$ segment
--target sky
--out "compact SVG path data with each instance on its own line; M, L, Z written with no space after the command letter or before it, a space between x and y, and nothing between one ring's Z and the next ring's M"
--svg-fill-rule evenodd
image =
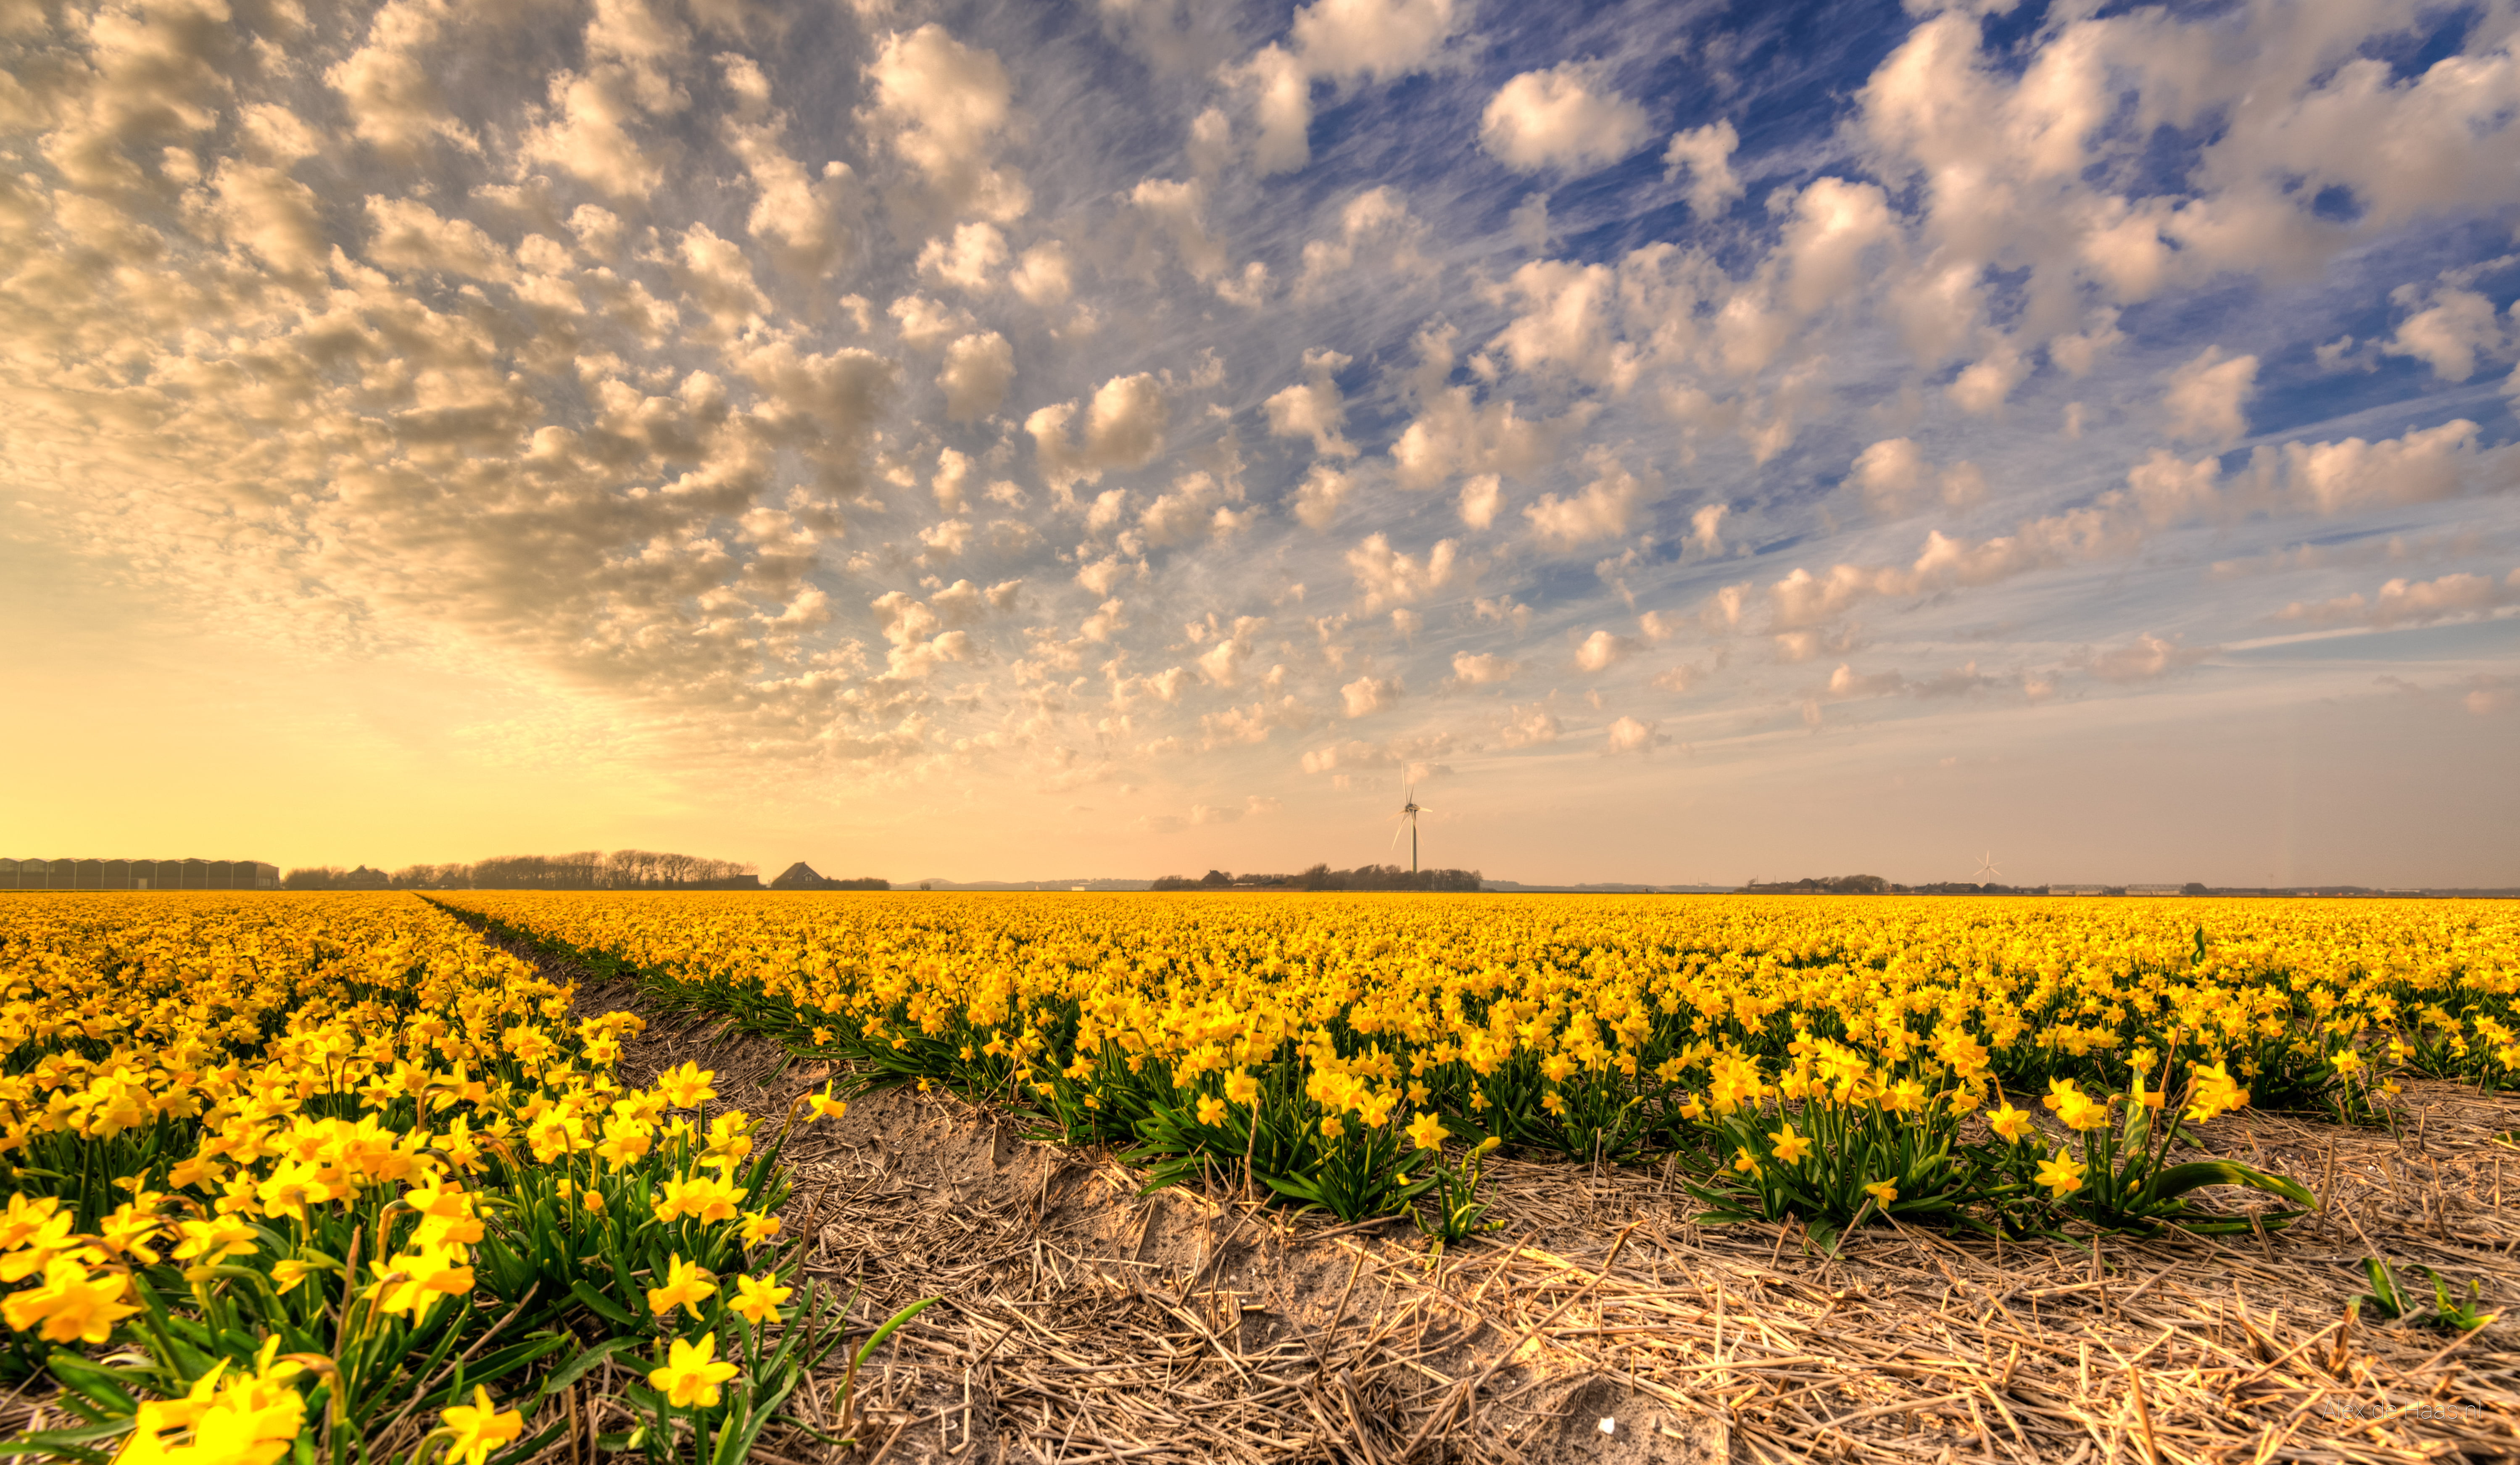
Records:
M635 845L850 874L1021 879L1385 862L1405 789L1418 794L1424 863L1539 881L1727 882L1840 873L2027 882L2520 884L2520 13L2511 5L1480 5L1471 0L927 4L915 0L0 1L0 844L8 854L380 865Z

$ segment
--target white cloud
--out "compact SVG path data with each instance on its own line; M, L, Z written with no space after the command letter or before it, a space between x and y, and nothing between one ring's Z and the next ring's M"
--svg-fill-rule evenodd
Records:
M2226 358L2220 346L2209 346L2174 373L2163 401L2170 434L2178 438L2222 443L2233 442L2247 432L2243 405L2254 393L2258 361L2254 354Z
M542 121L528 132L519 151L529 160L549 163L618 200L645 200L663 183L662 165L643 148L634 132L646 111L635 94L632 79L616 67L582 75L562 69L549 79L549 95Z
M447 0L389 0L372 19L365 43L326 72L325 81L341 96L356 137L387 153L408 155L433 137L472 152L480 145L449 110L431 72L428 54L447 31L456 10Z
M1106 468L1144 466L1160 451L1170 413L1161 383L1149 373L1107 379L1095 393L1086 409L1082 440L1070 441L1067 426L1076 414L1076 403L1062 403L1039 409L1028 418L1024 428L1035 440L1038 466L1046 483L1062 492L1074 481L1097 482Z
M1904 512L1922 478L1925 466L1921 452L1912 440L1902 437L1876 441L1856 458L1849 476L1878 514L1893 515Z
M1647 124L1642 108L1601 83L1592 68L1569 62L1546 70L1525 72L1510 79L1494 95L1481 115L1480 145L1509 167L1527 173L1552 168L1575 174L1590 172L1630 155L1643 145Z
M975 651L969 634L961 630L942 630L943 622L931 607L900 591L891 591L872 602L889 646L886 679L897 681L925 679L941 664L968 660Z
M2394 337L2382 349L2384 354L2416 358L2428 364L2439 378L2452 382L2464 381L2475 373L2480 357L2499 353L2504 336L2496 308L2488 298L2474 291L2454 289L2439 291L2431 305L2401 323Z
M1054 241L1026 249L1009 277L1009 284L1026 301L1038 307L1047 308L1064 303L1073 292L1072 263L1064 246Z
M1533 260L1517 268L1505 289L1520 297L1523 309L1494 340L1522 371L1560 370L1586 381L1623 391L1634 382L1642 365L1635 346L1617 338L1610 321L1619 296L1616 273L1604 265L1581 265L1552 260Z
M2478 423L2461 419L2374 443L2358 437L2331 443L2286 443L2280 453L2284 479L2293 498L2318 513L2331 515L2381 505L2430 502L2460 496L2480 476L2489 456L2477 452ZM2498 449L2498 487L2511 486L2510 452Z
M1030 207L1030 192L1021 172L997 162L997 146L1015 120L1012 83L996 54L958 42L943 26L930 22L908 34L886 35L866 73L875 97L865 118L869 127L888 134L889 147L922 176L948 217L976 215L1002 224L1023 215Z
M957 225L950 239L932 239L922 247L917 264L920 272L969 291L983 291L995 285L995 274L1007 263L1008 251L1004 234L992 223L977 221Z
M1724 548L1720 530L1723 519L1729 511L1729 506L1722 504L1709 504L1700 507L1691 515L1691 544L1710 554L1721 554Z
M1907 687L1906 679L1897 671L1868 675L1855 673L1850 664L1841 662L1832 672L1827 688L1829 696L1834 699L1866 698L1894 694Z
M1575 655L1576 665L1585 672L1596 673L1605 670L1637 647L1634 642L1604 630L1596 630L1578 646Z
M1610 725L1605 732L1601 751L1605 757L1633 753L1646 756L1658 743L1668 741L1657 734L1658 722L1641 721L1631 716L1621 716Z
M1332 374L1350 364L1349 357L1324 349L1306 350L1303 359L1308 380L1282 389L1262 404L1273 436L1310 438L1319 457L1353 458L1358 451L1339 434L1347 414L1343 399Z
M1238 496L1205 471L1195 471L1179 477L1142 512L1139 522L1148 544L1162 547L1230 534L1245 526L1249 517L1231 509Z
M957 421L974 421L994 413L1004 400L1014 372L1012 346L1002 334L991 332L965 335L955 340L946 352L944 367L936 380L946 393L947 417Z
M390 270L444 273L493 282L513 282L518 271L509 252L469 220L442 218L419 200L369 196L365 206L374 230L367 251L369 259Z
M1393 550L1384 534L1373 534L1346 553L1346 562L1355 579L1364 607L1369 613L1388 605L1415 602L1451 582L1458 546L1450 539L1438 542L1423 559Z
M1397 191L1386 184L1356 195L1340 211L1338 233L1306 242L1302 251L1303 267L1294 287L1298 298L1315 298L1335 278L1354 267L1362 256L1370 265L1394 275L1418 274L1431 269L1431 262L1419 251L1427 233L1426 225L1412 214Z
M1352 720L1385 710L1401 697L1403 688L1398 678L1381 678L1364 677L1343 685L1340 688L1345 717Z
M2405 624L2420 624L2492 610L2501 605L2520 602L2520 568L2499 581L2486 575L2455 573L2421 582L2394 578L2382 585L2374 598L2358 593L2318 602L2291 601L2277 618L2322 625L2335 624L2365 625L2384 628Z
M2085 664L2092 675L2108 681L2130 683L2155 680L2169 673L2196 665L2215 653L2219 647L2190 647L2148 634L2139 635L2132 644L2091 654Z
M1452 0L1316 0L1296 11L1289 33L1310 74L1337 79L1362 78L1384 82L1421 69L1468 20L1468 7Z
M1317 720L1315 712L1290 694L1273 700L1265 699L1199 719L1205 746L1209 748L1253 744L1265 741L1279 729L1300 732Z
M1309 470L1299 486L1294 511L1296 518L1308 528L1326 532L1335 520L1350 490L1350 481L1347 476L1328 465L1316 463Z
M729 52L716 58L730 89L739 99L737 110L723 120L721 131L727 145L743 163L758 195L746 220L746 230L790 268L807 275L817 275L839 256L841 243L837 214L851 171L845 163L830 162L819 180L809 175L804 166L784 145L787 115L772 109L769 81L753 59Z
M1464 686L1492 686L1507 682L1521 669L1521 663L1495 653L1462 651L1454 653L1451 663L1454 681Z
M1598 475L1577 494L1562 498L1548 493L1522 511L1532 525L1534 538L1549 548L1563 550L1626 533L1633 513L1643 497L1643 484L1611 458L1598 457L1594 461Z
M1899 233L1884 193L1877 185L1822 176L1798 195L1779 248L1788 267L1787 298L1796 311L1816 313L1853 294L1867 278L1862 268L1877 247L1894 244Z
M2104 357L2125 340L2125 333L2117 325L2120 313L2114 306L2093 311L2092 324L2082 332L2050 337L2048 346L2048 358L2058 369L2075 377L2087 377Z
M1476 531L1490 528L1503 507L1502 479L1493 472L1469 478L1464 484L1460 499L1460 513L1464 524Z
M1170 180L1150 178L1142 180L1129 195L1131 205L1172 239L1182 266L1192 278L1203 282L1214 281L1228 266L1226 244L1209 231L1204 220L1206 185L1199 180Z
M1559 720L1543 704L1516 704L1509 709L1500 738L1508 748L1518 748L1543 745L1555 741L1562 732Z
M1251 655L1256 635L1269 624L1266 617L1241 616L1237 618L1231 628L1225 632L1214 645L1195 659L1196 668L1207 681L1218 687L1231 688L1240 685L1243 665Z
M1254 165L1263 176L1302 167L1310 158L1308 134L1314 79L1385 81L1422 69L1437 58L1445 42L1466 22L1469 9L1454 0L1317 0L1295 12L1287 44L1269 43L1241 64L1219 73L1251 114L1259 132L1252 148ZM1194 130L1209 172L1219 166L1229 120L1220 115L1212 122L1203 114Z
M1298 169L1310 161L1308 131L1311 118L1311 77L1295 55L1273 43L1261 49L1247 63L1225 73L1228 83L1243 96L1260 129L1252 150L1254 165L1263 176Z
M1665 153L1666 182L1676 181L1685 171L1689 177L1689 203L1692 211L1700 220L1713 218L1744 194L1744 188L1731 166L1730 159L1738 147L1738 135L1730 120L1723 120L1674 135Z
M1988 415L2000 409L2012 390L2029 376L2031 368L2009 341L2000 343L1985 357L1961 371L1948 388L1949 398L1965 413Z

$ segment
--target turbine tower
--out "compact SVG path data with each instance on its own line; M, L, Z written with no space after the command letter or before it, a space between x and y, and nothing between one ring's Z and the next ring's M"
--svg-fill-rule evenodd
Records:
M1973 875L1972 882L1981 884L1988 883L1987 877L1992 876L2000 881L2002 871L1995 866L1991 851L1982 855L1981 864Z
M1401 813L1400 823L1396 828L1391 843L1395 847L1402 828L1406 829L1411 839L1412 857L1410 870L1413 875L1418 871L1418 854L1417 818L1423 808L1414 800L1414 788L1404 783L1404 803Z

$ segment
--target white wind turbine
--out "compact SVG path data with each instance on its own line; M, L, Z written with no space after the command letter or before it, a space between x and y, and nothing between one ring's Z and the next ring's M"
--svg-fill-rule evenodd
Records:
M1982 855L1981 864L1973 875L1973 883L1989 883L1989 877L1993 877L2000 882L2001 871L1995 865L1990 851Z
M1411 838L1412 860L1410 868L1413 875L1418 871L1418 816L1424 808L1415 801L1413 786L1404 783L1404 804L1401 811L1400 823L1396 827L1390 846L1395 847L1400 833L1405 828Z

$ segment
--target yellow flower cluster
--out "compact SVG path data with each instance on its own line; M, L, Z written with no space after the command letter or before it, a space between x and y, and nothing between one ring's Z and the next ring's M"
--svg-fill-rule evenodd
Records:
M555 1323L581 1304L563 1265L619 1318L633 1316L644 1260L617 1249L653 1248L662 1305L718 1318L716 1274L779 1232L748 1117L724 1111L704 1127L677 1113L714 1097L711 1075L688 1064L643 1090L613 1077L621 1042L642 1026L635 1014L573 1018L571 994L411 895L22 895L0 906L0 1318L25 1346L129 1342L151 1352L150 1307L205 1318L244 1341L204 1374L164 1380L167 1398L139 1405L126 1460L264 1462L287 1451L300 1428L304 1388L354 1392L361 1368L388 1380L403 1361L374 1340L467 1326L483 1295L515 1308L537 1294ZM521 1426L483 1398L444 1412L454 1455L479 1460ZM759 1324L790 1294L772 1278L740 1277L736 1311ZM319 1370L302 1364L350 1335L349 1350Z
M471 893L454 899L520 929L706 994L739 991L789 1004L797 1046L870 1053L922 1076L968 1082L997 1074L1043 1101L1073 1091L1097 1108L1154 1072L1170 1088L1246 1105L1259 1071L1291 1062L1316 1112L1368 1130L1426 1112L1441 1070L1458 1072L1464 1118L1493 1101L1491 1078L1522 1061L1538 1070L1531 1104L1558 1115L1585 1082L1643 1092L1682 1079L1718 1113L1762 1094L1771 1074L1803 1070L1840 1100L1860 1089L1893 1110L1929 1101L1981 1103L1994 1084L2039 1088L2058 1076L2120 1086L2135 1058L2167 1045L2224 1076L2198 1101L2222 1109L2243 1082L2285 1098L2367 1076L2344 1056L2415 1042L2471 1054L2512 1037L2502 1019L2520 983L2520 920L2507 907L2417 902L1352 897L780 896ZM2079 1105L2063 1116L2078 1128L2106 1118Z

